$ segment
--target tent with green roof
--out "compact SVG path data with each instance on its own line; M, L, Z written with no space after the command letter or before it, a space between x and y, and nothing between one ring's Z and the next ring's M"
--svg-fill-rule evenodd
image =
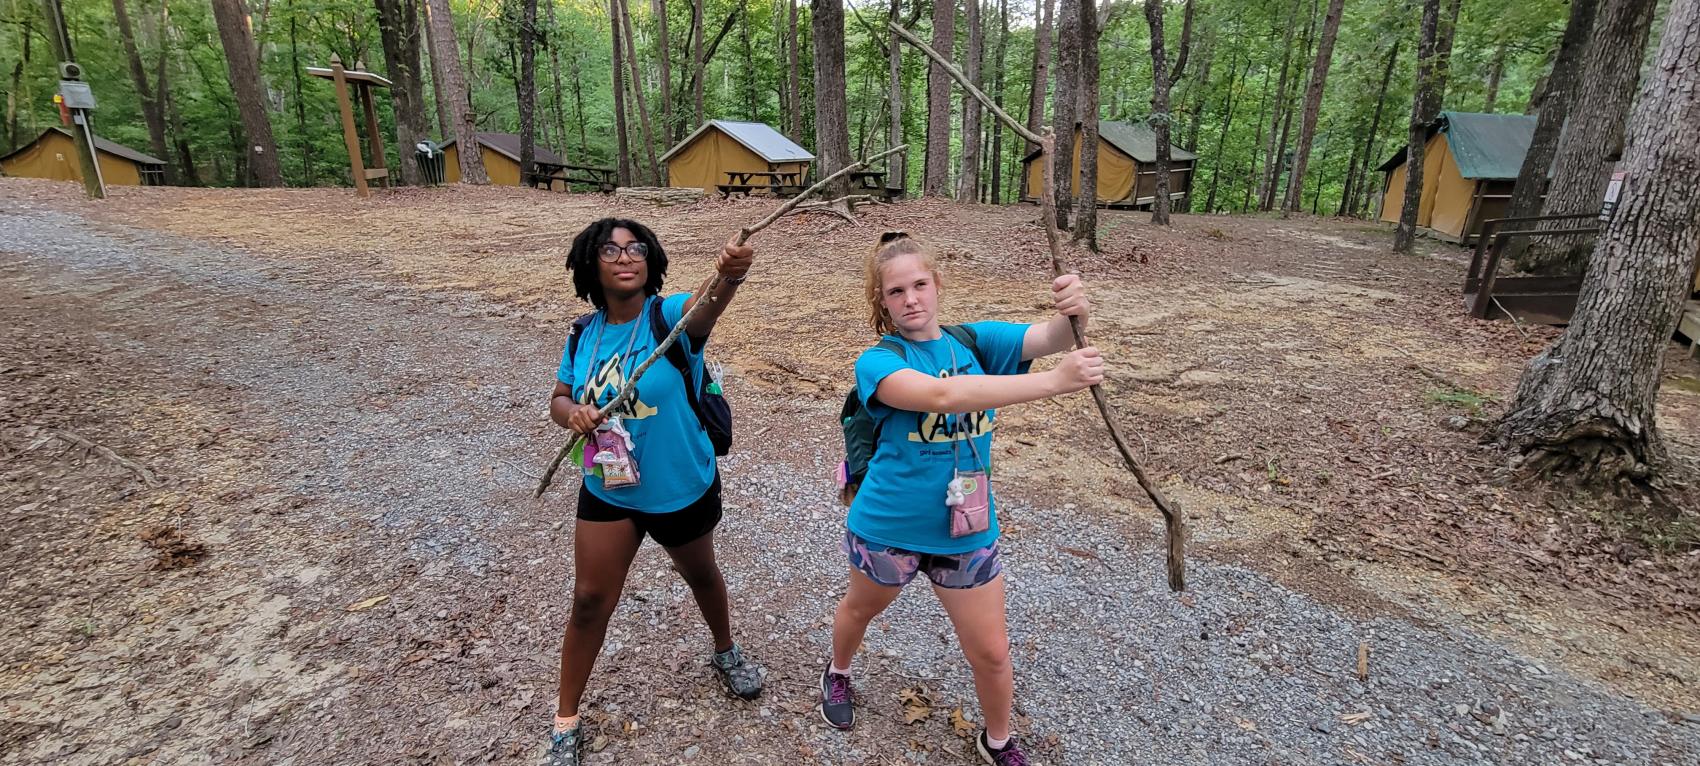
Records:
M1428 126L1424 160L1423 187L1418 214L1417 226L1440 239L1469 244L1479 235L1482 221L1505 216L1514 184L1533 135L1537 120L1534 116L1454 112L1448 111ZM1391 222L1398 222L1405 196L1407 147L1402 147L1376 170L1386 173L1380 219Z

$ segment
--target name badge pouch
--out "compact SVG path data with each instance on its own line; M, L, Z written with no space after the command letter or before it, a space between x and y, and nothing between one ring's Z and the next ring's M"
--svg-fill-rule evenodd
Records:
M635 443L631 434L619 416L612 416L596 430L594 437L586 441L583 454L583 467L588 472L599 471L605 490L638 486L640 478L634 453ZM631 336L626 350L617 363L622 365L630 360L638 331L642 328L634 322ZM603 327L598 327L597 335L592 347L591 369L594 374Z

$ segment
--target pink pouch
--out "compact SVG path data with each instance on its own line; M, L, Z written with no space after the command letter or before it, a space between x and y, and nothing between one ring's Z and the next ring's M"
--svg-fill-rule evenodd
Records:
M950 533L952 537L964 537L984 532L989 529L989 481L985 472L971 472L957 475L963 484L962 490L964 500L961 504L949 507L950 515Z

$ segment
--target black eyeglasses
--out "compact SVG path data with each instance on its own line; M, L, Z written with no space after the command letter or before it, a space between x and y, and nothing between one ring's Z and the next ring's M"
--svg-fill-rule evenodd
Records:
M908 232L897 230L887 231L881 234L878 243L884 245L897 240L909 237Z
M624 246L611 242L604 243L599 247L598 254L601 261L611 263L618 261L623 252L634 261L641 261L646 259L648 252L647 244L635 241Z

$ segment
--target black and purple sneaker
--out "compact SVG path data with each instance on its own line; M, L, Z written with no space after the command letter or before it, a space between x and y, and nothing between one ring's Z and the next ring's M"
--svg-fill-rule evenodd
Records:
M820 679L822 717L830 725L838 729L845 730L851 729L854 723L853 691L850 677L845 674L832 673L830 662Z
M1020 748L1014 736L1010 737L1008 741L1002 748L994 749L989 746L986 731L982 730L976 741L977 750L986 763L995 766L1030 766L1030 762Z

